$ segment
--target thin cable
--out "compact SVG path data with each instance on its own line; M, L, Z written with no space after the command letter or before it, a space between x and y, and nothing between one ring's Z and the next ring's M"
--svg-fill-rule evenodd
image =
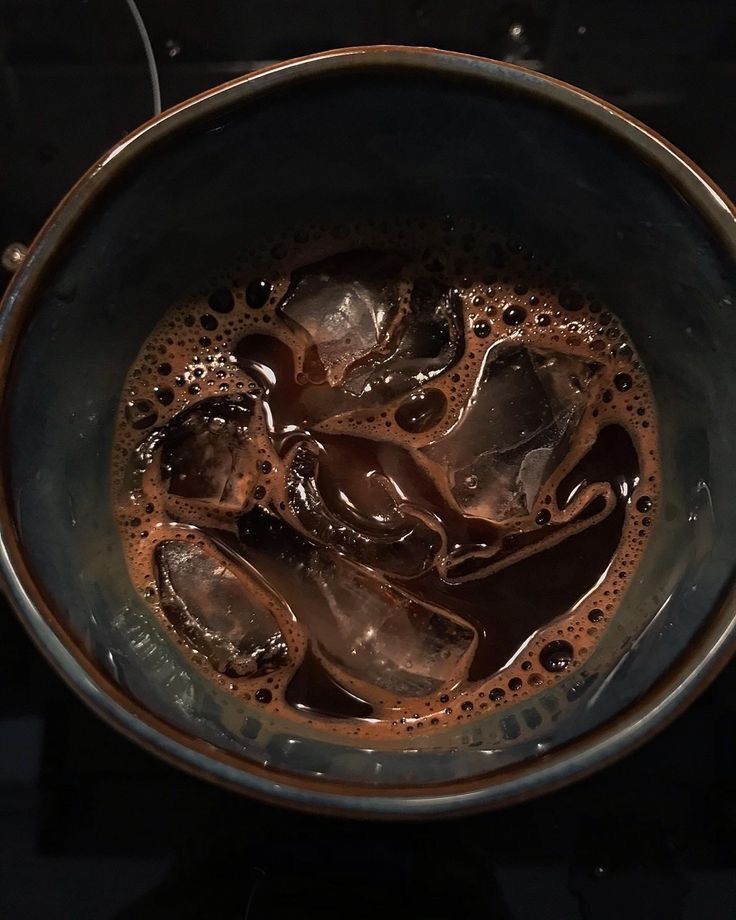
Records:
M152 90L154 115L160 114L161 110L161 97L158 73L154 54L149 35L142 17L134 0L126 0L129 9L134 20L143 44L150 75Z

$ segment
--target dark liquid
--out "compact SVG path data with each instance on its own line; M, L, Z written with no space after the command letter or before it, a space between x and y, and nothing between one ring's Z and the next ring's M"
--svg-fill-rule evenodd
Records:
M438 727L533 693L581 664L602 634L641 556L655 505L658 473L653 409L646 377L618 322L570 285L558 289L549 268L507 248L488 232L397 226L384 231L364 229L337 244L315 238L286 255L255 257L242 286L220 285L198 306L175 307L154 331L131 372L119 424L117 481L124 487L118 515L134 580L201 665L247 700L340 731L382 733Z

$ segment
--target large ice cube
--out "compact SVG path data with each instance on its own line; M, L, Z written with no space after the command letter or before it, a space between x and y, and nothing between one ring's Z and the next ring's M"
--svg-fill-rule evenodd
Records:
M426 604L382 582L378 576L303 541L282 521L257 509L241 520L240 533L243 554L285 599L301 624L305 625L325 664L341 682L347 677L387 691L398 696L424 696L463 677L472 660L477 642L475 631L465 622L439 607Z
M409 310L402 320L400 329L396 335L396 346L390 354L373 362L368 366L359 366L348 372L344 386L348 392L359 395L377 405L418 386L450 368L462 352L464 338L461 307L455 294L445 285L433 278L418 277L413 283Z
M247 397L206 399L174 418L166 429L160 434L161 452L161 475L169 494L219 511L240 511L246 504L259 475L256 448L249 436L249 428L257 409L256 400Z
M499 522L524 516L530 512L542 487L560 460L590 398L589 390L599 366L594 363L562 353L507 348L489 351L474 391L458 421L447 435L422 450L429 459L444 468L452 492L461 509L467 514Z
M288 648L272 611L282 606L280 599L261 581L241 567L237 575L223 558L189 541L166 541L156 548L155 557L161 607L168 619L191 646L204 655L217 671L235 677L249 677L264 674L285 664L288 659Z
M281 316L291 325L306 332L314 345L330 384L339 383L347 369L356 362L387 347L392 325L398 314L403 288L399 275L405 259L392 253L367 250L358 250L336 255L292 272L290 287L278 308Z
M400 696L421 696L436 692L440 687L460 681L471 661L475 632L466 624L452 618L447 612L408 597L392 587L356 570L348 571L346 565L315 558L309 574L321 593L328 611L319 611L319 616L305 615L304 620L326 659L351 676Z

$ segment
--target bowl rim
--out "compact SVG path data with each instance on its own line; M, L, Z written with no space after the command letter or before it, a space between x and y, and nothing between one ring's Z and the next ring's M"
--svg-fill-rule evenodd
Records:
M53 668L93 711L139 745L188 772L265 801L309 811L370 818L409 818L455 816L508 805L574 782L622 757L660 730L697 697L727 663L736 648L736 588L733 577L724 596L681 656L640 699L597 727L535 759L469 779L416 787L372 787L303 776L255 764L193 737L154 716L126 694L92 661L51 611L24 560L4 473L0 478L0 566L5 592L27 632ZM111 180L168 135L213 114L309 76L368 68L417 69L480 79L490 86L513 88L565 110L615 136L652 164L688 199L736 262L736 209L725 195L689 158L645 125L603 100L556 79L513 64L431 48L381 45L338 49L285 61L216 86L152 118L104 154L74 185L41 228L0 304L0 423L7 425L6 398L10 365L38 287L57 250Z

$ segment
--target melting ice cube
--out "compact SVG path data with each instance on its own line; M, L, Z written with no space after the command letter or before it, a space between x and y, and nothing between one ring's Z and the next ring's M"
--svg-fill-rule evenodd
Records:
M454 364L462 351L463 343L462 311L456 297L450 289L435 279L420 277L413 282L409 311L403 318L400 328L396 335L396 345L392 353L366 366L359 366L348 373L344 386L348 392L370 398L372 403L378 404L410 390L443 372Z
M342 379L346 370L354 363L386 348L393 322L397 315L403 286L399 278L404 259L393 253L367 250L358 250L336 255L292 272L290 287L279 307L279 312L289 324L305 331L309 336L326 371L328 381L334 385Z
M218 556L188 541L167 541L156 548L155 557L161 607L167 617L181 635L197 650L203 654L217 671L235 677L248 677L264 674L285 664L288 659L288 649L281 631L271 610L281 605L281 601L263 584L259 584L239 568L239 575Z
M256 510L241 521L240 536L244 555L286 601L317 647L325 664L341 682L347 677L390 692L399 696L422 696L461 679L470 665L477 642L475 631L463 621L439 607L426 604L382 582L381 577L303 542L284 522Z
M474 392L456 424L445 437L422 449L428 458L444 468L455 499L465 513L499 522L528 514L539 494L541 488L562 457L565 446L574 432L589 399L588 391L599 365L565 354L524 349L489 351Z
M310 573L328 608L317 617L304 616L304 620L327 659L350 676L401 696L421 696L435 692L439 687L459 681L470 663L476 633L466 624L452 618L447 612L406 596L390 586L356 570L351 572L337 563L328 563L322 558L313 563Z
M246 397L227 398L215 398L202 401L175 418L161 434L161 473L169 494L219 510L240 510L245 505L258 477L256 449L249 437L249 429L255 408L255 401Z

